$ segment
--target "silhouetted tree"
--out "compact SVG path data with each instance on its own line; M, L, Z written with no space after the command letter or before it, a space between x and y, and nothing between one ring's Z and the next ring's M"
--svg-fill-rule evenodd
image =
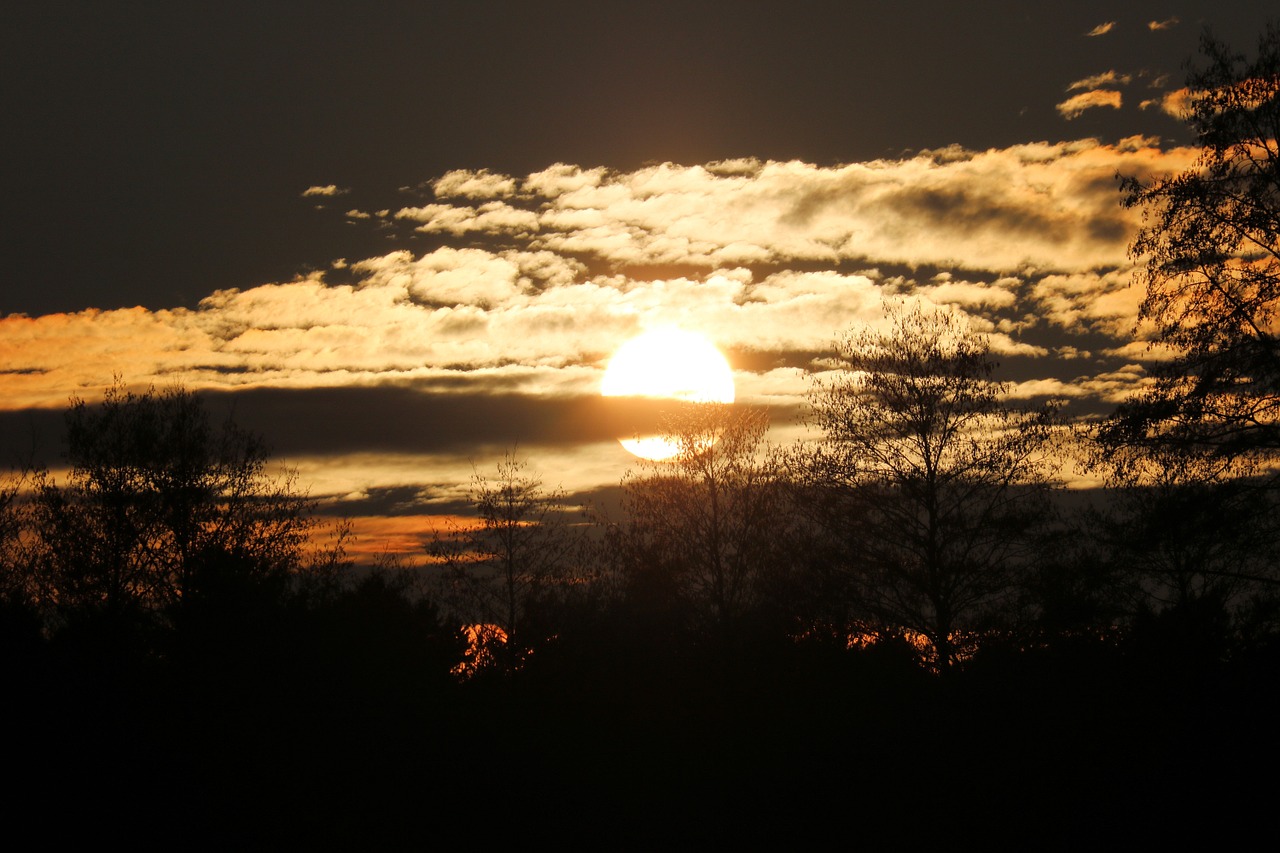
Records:
M21 476L10 473L0 478L0 600L16 603L27 601L28 597L25 557L22 536L25 527L24 508L21 492L25 479L25 474Z
M1087 644L1115 638L1132 607L1127 581L1131 576L1126 567L1115 561L1104 531L1107 516L1092 502L1077 494L1058 502L1072 505L1056 507L1051 523L1036 532L1036 557L1019 583L1018 624L1021 629L1013 639L1020 644Z
M1206 652L1222 651L1235 624L1256 612L1279 591L1276 501L1254 464L1246 459L1188 454L1178 446L1102 449L1095 464L1104 472L1109 502L1094 531L1115 566L1112 576L1124 583L1120 590L1130 615L1148 613L1175 623L1185 642L1202 645Z
M215 428L199 396L178 387L134 393L116 384L97 407L76 399L67 413L66 457L71 469L63 483L44 470L35 473L31 523L36 541L31 570L38 601L56 614L101 617L109 622L150 621L173 614L234 576L247 584L280 583L306 564L308 537L314 526L310 500L296 492L290 479L269 476L264 442L228 421Z
M763 410L710 403L688 405L667 419L661 432L679 451L670 459L644 463L624 480L628 521L621 534L633 590L661 583L674 606L684 606L721 633L729 630L746 615L757 610L779 589L790 562L794 516L789 507L786 472L780 456L765 445L768 417Z
M8 668L13 654L13 663L35 652L41 643L41 624L35 602L31 574L31 546L29 527L31 505L24 492L28 485L28 471L0 473L0 673L17 674L20 667Z
M833 536L843 544L854 602L882 627L906 629L927 636L943 669L955 661L955 635L1004 602L1034 548L1031 532L1044 519L1048 468L1043 454L1053 435L1053 408L1022 412L1004 401L1005 385L993 380L988 344L955 313L889 304L887 330L851 332L839 342L840 371L816 383L810 397L813 420L824 436L803 458L803 470Z
M1271 24L1260 39L1257 58L1249 61L1206 33L1201 44L1206 65L1188 74L1190 122L1202 150L1196 164L1185 172L1148 181L1135 177L1123 178L1124 206L1142 210L1144 222L1129 250L1132 257L1145 263L1136 278L1147 290L1139 316L1154 325L1156 342L1171 349L1175 357L1152 368L1156 383L1121 406L1101 436L1108 445L1159 443L1229 454L1280 450L1280 350L1277 345L1280 298L1280 25Z
M582 531L572 523L562 490L545 490L541 480L529 471L528 463L508 451L492 477L477 473L472 478L470 500L479 517L475 524L455 526L433 540L428 553L442 565L444 587L442 602L467 626L481 655L499 658L506 668L515 668L528 649L547 638L527 629L535 622L539 608L581 580Z

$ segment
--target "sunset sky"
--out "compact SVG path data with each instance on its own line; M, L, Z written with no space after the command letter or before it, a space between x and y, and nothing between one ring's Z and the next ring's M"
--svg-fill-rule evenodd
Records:
M0 11L0 106L5 117L0 233L0 447L57 463L61 411L73 394L94 400L117 374L133 388L177 382L209 393L211 408L261 432L314 495L355 518L363 547L413 550L432 516L457 511L473 468L485 472L513 446L547 482L581 498L615 485L634 460L616 443L617 414L598 397L603 367L620 344L648 327L676 324L709 337L733 365L739 400L772 407L777 439L791 438L808 382L842 331L879 321L882 296L914 295L962 310L987 333L1016 398L1065 397L1077 413L1102 413L1138 385L1150 353L1132 332L1138 300L1126 251L1137 219L1120 207L1116 177L1184 169L1196 156L1178 113L1184 60L1194 56L1203 27L1249 54L1264 26L1267 3L716 3L258 2L108 4L53 1Z

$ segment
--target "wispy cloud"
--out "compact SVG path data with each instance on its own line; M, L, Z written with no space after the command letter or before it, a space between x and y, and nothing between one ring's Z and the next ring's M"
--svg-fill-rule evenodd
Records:
M1162 94L1161 97L1144 100L1140 103L1140 109L1157 109L1176 119L1183 120L1187 119L1190 114L1190 105L1192 98L1192 92L1185 87Z
M1121 339L1131 333L1137 317L1138 305L1142 297L1140 289L1132 287L1128 271L1116 270L1101 274L1086 272L1045 276L1032 286L1033 295L1048 322L1081 335L1103 334Z
M1075 95L1056 105L1056 110L1065 118L1069 120L1077 117L1087 110L1096 108L1107 107L1118 110L1122 104L1122 96L1120 92L1113 90L1093 90Z
M326 185L314 185L309 187L302 192L301 196L305 198L324 197L332 197L345 194L350 190L346 188L341 188L333 184Z
M1160 31L1172 28L1180 23L1180 19L1175 16L1161 21L1152 21L1148 22L1147 26L1150 31Z
M1086 34L1089 37L1095 37L1104 35L1110 32L1115 27L1116 23L1115 21L1109 21L1096 26Z
M903 160L882 160L827 168L799 162L741 162L730 172L710 166L683 167L665 164L623 174L559 166L523 179L517 196L477 207L439 203L399 210L397 216L430 233L521 235L532 248L611 265L687 265L705 269L802 262L884 261L1011 269L1025 262L1051 266L1119 259L1115 236L1124 231L1123 216L1113 204L1111 177L1098 172L1101 146L1089 142L1053 145L1040 143L981 153L950 148ZM1079 195L1074 181L1106 180L1105 205Z
M445 233L459 236L469 232L527 234L538 231L540 227L539 219L536 213L514 207L500 201L492 201L477 207L442 204L431 204L420 207L401 209L395 214L397 218L421 222L417 230L423 233Z
M1111 70L1073 82L1067 87L1067 91L1084 90L1091 90L1106 86L1125 85L1129 84L1132 79L1131 75L1127 75Z
M513 194L516 188L516 181L509 176L493 173L486 169L475 171L454 169L432 183L432 188L437 197L460 197L481 200L507 197Z

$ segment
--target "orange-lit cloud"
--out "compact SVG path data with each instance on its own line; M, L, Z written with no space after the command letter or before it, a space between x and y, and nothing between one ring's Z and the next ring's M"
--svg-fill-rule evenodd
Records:
M1190 105L1193 94L1186 88L1179 89L1167 92L1156 98L1145 100L1140 103L1140 108L1144 109L1155 108L1179 120L1185 120L1190 114Z
M477 171L461 170L450 171L432 183L432 187L436 196L442 198L457 197L486 200L507 197L513 194L517 185L513 178L482 169Z
M601 411L591 408L607 358L621 342L650 326L676 323L704 334L731 356L739 399L775 407L782 436L806 392L805 368L818 368L842 330L879 323L883 297L909 296L960 311L1019 372L1017 394L1106 402L1141 380L1123 367L1156 357L1132 336L1139 294L1131 285L1127 248L1138 222L1120 206L1115 174L1150 176L1186 168L1197 153L1136 137L1112 146L1089 140L976 151L953 147L901 158L831 166L743 158L698 166L662 164L626 172L559 164L522 177L479 171L451 171L415 206L350 217L355 227L388 228L401 235L428 234L430 245L346 261L299 279L210 293L194 309L128 309L0 318L0 411L60 409L73 394L93 398L118 375L133 386L173 382L237 398L272 415L253 425L278 438L315 495L367 507L369 517L457 511L475 462L460 450L468 440L491 450L518 440L574 491L616 482L619 460ZM362 455L324 449L343 442L374 447ZM403 491L407 505L391 512L382 504Z
M728 171L716 165L684 167L665 164L623 174L561 166L528 177L521 189L522 199L502 203L510 210L519 203L523 216L504 211L495 221L496 208L435 204L401 210L397 216L418 222L425 231L460 234L523 231L533 247L625 265L685 264L708 268L802 261L835 263L858 258L908 263L936 263L1011 268L1023 262L1056 266L1118 261L1123 255L1123 241L1093 238L1104 228L1118 234L1127 228L1125 217L1113 203L1111 177L1119 160L1132 155L1122 147L1108 149L1088 142L1053 145L1038 143L996 151L938 150L905 160L877 161L825 168L797 162L736 161ZM1103 179L1108 183L1106 197L1076 194L1073 183Z
M625 174L558 166L519 180L452 173L456 192L514 187L510 209L529 227L517 232L477 208L439 203L401 210L398 216L419 226L445 218L458 224L448 234L517 238L526 248L443 247L420 254L402 251L337 266L356 280L351 284L330 284L322 272L300 280L210 294L197 309L100 311L0 320L0 347L9 370L2 379L12 405L58 405L77 388L101 385L114 373L236 387L265 384L289 387L413 379L454 371L595 369L597 360L643 324L684 317L726 346L803 349L823 346L839 327L874 311L884 286L915 292L974 313L1016 309L1027 294L1044 300L1035 310L1069 310L1045 285L1020 292L1023 272L1086 277L1099 267L1124 268L1133 219L1118 204L1114 174L1148 174L1188 163L1190 152L1160 150L1138 138L1116 147L1094 143L1036 144L989 152L940 151L908 159L823 167L803 163L742 161L701 167L655 166ZM887 263L938 269L924 279L899 279L874 271ZM677 276L633 276L632 267L681 266L691 271ZM852 262L871 274L837 271ZM828 269L787 270L797 264Z
M1073 82L1067 87L1067 91L1084 90L1093 90L1105 86L1126 85L1132 81L1131 75L1121 74L1113 70L1098 74Z
M1118 338L1122 338L1132 333L1136 321L1138 307L1143 295L1141 289L1133 286L1127 271L1113 271L1105 274L1092 273L1056 274L1046 276L1036 283L1032 289L1035 299L1042 307L1046 320L1082 335L1099 333Z
M1252 78L1240 81L1228 87L1222 87L1212 91L1194 91L1187 88L1181 88L1167 92L1159 97L1143 101L1140 106L1144 109L1156 108L1181 121L1189 120L1197 103L1202 107L1235 109L1233 108L1253 109L1280 94L1280 88L1274 80Z
M1075 95L1056 105L1057 112L1067 119L1074 119L1089 109L1104 107L1119 109L1122 103L1122 96L1120 92L1113 90L1092 90Z
M1096 26L1085 35L1091 37L1095 37L1107 34L1115 27L1116 23L1115 21L1109 21Z

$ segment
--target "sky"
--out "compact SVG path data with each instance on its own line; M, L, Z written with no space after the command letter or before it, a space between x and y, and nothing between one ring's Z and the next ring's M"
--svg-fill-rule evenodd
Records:
M1185 69L1205 30L1249 53L1266 23L1266 4L1219 2L915 2L660 3L338 2L101 3L52 1L7 3L0 13L0 187L0 451L35 454L56 467L62 412L73 395L93 401L117 377L133 388L176 383L205 393L212 409L262 433L313 496L355 521L362 548L416 552L437 517L461 511L472 473L487 473L513 447L551 487L584 501L615 486L635 461L614 441L626 418L599 397L601 375L613 350L646 328L673 324L708 336L733 365L739 401L770 408L776 441L796 436L811 375L827 368L840 334L881 323L883 298L913 297L962 312L988 338L1015 401L1061 397L1080 415L1103 414L1140 385L1153 354L1134 327L1140 298L1127 249L1139 220L1121 207L1116 174L1147 177L1187 168L1196 155L1178 111Z

